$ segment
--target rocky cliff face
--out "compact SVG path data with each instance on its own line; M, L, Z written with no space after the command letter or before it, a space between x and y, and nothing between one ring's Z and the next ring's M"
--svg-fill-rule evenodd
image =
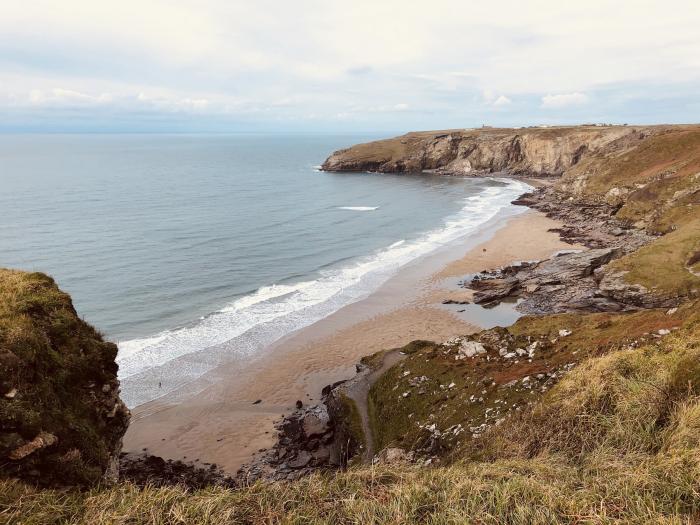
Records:
M575 165L584 157L597 153L625 136L639 134L639 128L620 126L599 127L595 126L555 128L490 129L411 133L397 138L357 145L334 153L324 162L322 169L329 171L354 171L409 172L427 170L437 170L454 174L463 174L507 171L513 174L540 176L560 175L569 168ZM655 133L655 128L644 128L647 134Z
M79 318L68 295L62 292L50 277L43 274L0 269L0 476L16 477L41 485L89 485L102 480L116 478L121 441L128 424L129 412L120 399L115 360L117 348L113 343L106 342L96 330Z
M577 232L585 234L584 244L594 248L623 247L613 261L602 266L583 288L576 307L618 309L637 307L672 306L683 300L700 297L699 265L700 255L700 125L664 125L646 127L628 126L461 130L412 133L396 138L359 145L333 153L323 165L324 170L398 172L429 170L458 175L481 175L495 172L531 176L558 176L550 188L520 202L538 209L564 222L562 235L568 237ZM507 290L514 283L510 281L483 283L495 288L483 297L484 301ZM557 311L567 311L571 306L569 297ZM552 299L547 287L541 287L540 296Z

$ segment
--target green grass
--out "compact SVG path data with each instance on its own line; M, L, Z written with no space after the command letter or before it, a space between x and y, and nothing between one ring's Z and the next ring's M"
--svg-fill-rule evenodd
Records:
M563 370L566 366L643 340L659 330L679 327L688 314L687 307L670 316L663 310L651 310L622 314L605 313L581 315L567 314L539 317L525 317L506 329L495 329L476 335L488 349L488 356L456 361L454 349L427 342L415 342L405 348L408 356L400 363L388 370L371 388L369 397L370 417L377 450L390 446L396 446L410 450L421 449L431 440L431 434L424 427L434 424L440 431L461 424L465 431L442 436L432 453L448 461L456 459L472 439L468 428L493 423L515 409L520 410L538 400L542 394L541 388L531 389L506 385L515 380ZM531 362L526 358L504 359L499 356L498 349L505 346L510 351L525 347L538 340L538 347ZM419 387L411 386L411 381L423 376L427 378ZM571 335L559 338L558 333L562 329L571 330ZM548 389L556 378L541 385ZM493 336L498 336L499 344L492 344Z
M355 402L346 395L341 393L338 400L341 405L341 409L338 415L342 422L343 428L342 432L346 435L347 445L344 444L344 449L358 452L366 447L366 437L364 434L360 413ZM360 458L362 454L358 454L357 457ZM341 432L340 428L335 430Z
M695 267L689 264L693 258L700 250L700 217L696 217L677 230L665 235L636 251L609 264L608 271L626 271L625 280L630 283L640 284L655 294L666 297L672 297L691 298L700 296L700 277L689 271Z
M412 523L445 524L654 523L696 523L700 510L700 337L700 314L690 313L681 328L665 338L652 340L638 348L620 350L586 360L559 382L533 409L512 417L492 429L455 464L433 468L405 465L386 467L359 467L337 474L316 475L291 483L260 483L237 491L218 488L189 492L179 488L138 488L129 484L86 492L37 490L15 481L0 482L0 521L16 524L199 524L264 523L307 524L393 524Z

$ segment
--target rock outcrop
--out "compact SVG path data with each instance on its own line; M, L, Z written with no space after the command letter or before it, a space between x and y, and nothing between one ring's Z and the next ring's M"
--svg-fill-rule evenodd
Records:
M107 480L116 480L121 441L128 424L129 412L120 399L116 360L117 346L104 340L97 331L78 317L69 296L61 291L50 277L43 274L0 269L0 475L19 478L43 486L88 485Z
M460 175L478 173L508 172L512 175L547 176L561 175L567 169L575 165L585 156L594 154L626 136L639 133L639 129L623 126L580 126L576 127L501 129L455 130L440 132L424 132L410 133L400 137L358 145L335 152L323 163L322 169L329 171L413 172L431 170ZM654 133L656 128L645 128L647 134Z
M565 241L584 245L591 249L565 251L543 261L519 262L503 268L482 272L471 279L465 286L475 290L474 300L477 304L494 305L506 298L521 298L516 308L520 311L529 314L545 314L571 312L631 311L641 308L668 307L678 305L680 298L663 298L640 285L625 279L625 273L610 269L607 264L652 242L659 237L632 227L615 217L615 207L602 203L585 203L569 199L568 195L549 187L521 196L515 203L537 209L562 222L562 226L556 230Z

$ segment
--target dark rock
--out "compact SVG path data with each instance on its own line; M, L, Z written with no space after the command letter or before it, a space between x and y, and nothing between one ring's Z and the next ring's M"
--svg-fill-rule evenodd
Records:
M308 465L311 460L313 456L308 452L302 449L297 455L294 459L288 462L289 467L296 469L298 468L302 468Z
M122 454L120 458L120 467L119 471L120 479L131 482L142 487L147 485L160 486L181 485L193 490L204 488L208 486L223 486L233 488L238 487L238 482L227 475L213 463L207 468L200 467L193 464L180 461L167 461L160 457L147 454Z
M617 275L607 275L603 268L608 262L640 247L654 239L645 232L630 228L614 218L615 208L604 204L573 201L549 188L524 195L516 202L539 210L564 223L562 227L554 230L567 242L583 244L591 249L584 251L563 251L544 261L519 263L498 270L483 272L473 277L466 286L475 290L474 302L486 306L492 306L509 297L517 297L522 299L516 308L527 314L557 313L575 311L624 311L653 306L674 306L669 302L651 298L647 291L627 283Z

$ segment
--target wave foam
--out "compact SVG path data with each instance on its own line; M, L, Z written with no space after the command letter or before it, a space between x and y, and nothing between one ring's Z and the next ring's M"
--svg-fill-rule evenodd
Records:
M340 210L357 211L373 211L379 209L379 206L340 206L336 208Z
M217 366L233 359L256 354L263 348L287 334L322 319L346 305L366 297L404 265L476 230L528 188L523 182L505 181L506 187L488 187L477 195L465 198L463 210L445 220L443 227L426 233L411 241L401 240L369 256L360 258L341 268L321 270L317 279L291 284L277 284L263 287L241 298L190 326L172 330L150 337L120 342L117 360L124 398L129 406L135 406L164 395L200 377ZM353 209L371 207L347 207Z

